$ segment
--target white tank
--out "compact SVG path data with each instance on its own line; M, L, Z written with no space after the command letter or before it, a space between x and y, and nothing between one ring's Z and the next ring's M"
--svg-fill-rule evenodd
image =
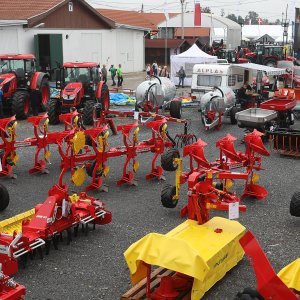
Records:
M224 112L226 108L230 108L231 107L235 104L236 100L236 96L232 89L231 89L227 87L221 87L219 88L215 88L214 90L207 93L202 96L200 100L200 106L202 111L207 110L214 111L222 113Z
M156 104L157 103L159 107L160 106L166 101L170 101L171 100L175 97L176 93L176 88L173 82L169 79L165 77L161 77L157 78L154 77L149 80L145 81L138 85L136 89L136 97L137 103L139 103L143 102L149 98L150 99L152 103Z

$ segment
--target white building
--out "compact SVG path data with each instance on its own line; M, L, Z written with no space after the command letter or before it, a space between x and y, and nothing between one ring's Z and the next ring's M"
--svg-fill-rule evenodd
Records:
M6 5L0 7L0 54L15 53L34 53L41 68L49 67L53 70L56 66L56 62L79 61L91 61L109 65L122 63L123 72L129 72L140 71L144 69L144 32L147 28L127 26L122 24L117 24L113 21L103 16L83 0L69 1L71 0L44 0L39 2L32 0L16 0L12 1L6 1Z

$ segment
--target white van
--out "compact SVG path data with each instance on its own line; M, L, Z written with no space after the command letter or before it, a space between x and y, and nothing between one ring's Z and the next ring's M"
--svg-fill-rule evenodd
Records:
M243 86L244 82L249 81L251 77L248 70L236 67L236 65L230 64L196 64L193 68L192 80L191 89L191 96L195 99L200 100L201 96L207 92L211 91L215 87L223 87L230 88L233 90L237 90Z

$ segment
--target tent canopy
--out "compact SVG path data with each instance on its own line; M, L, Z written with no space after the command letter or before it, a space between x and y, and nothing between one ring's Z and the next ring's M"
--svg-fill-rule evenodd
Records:
M206 53L199 49L199 47L195 44L192 46L186 51L177 55L172 55L171 58L171 80L177 85L179 80L178 76L177 72L178 72L181 66L183 66L186 74L184 85L191 86L192 74L193 67L195 64L204 63L215 63L217 62L217 58L216 56L212 56Z
M237 67L252 70L261 71L266 72L267 75L280 75L285 74L287 73L285 69L270 67L268 66L251 63L245 63L243 64L236 64L235 67Z

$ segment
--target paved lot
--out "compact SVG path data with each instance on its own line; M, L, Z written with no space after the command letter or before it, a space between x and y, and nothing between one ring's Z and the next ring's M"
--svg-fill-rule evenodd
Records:
M145 181L145 176L150 169L151 155L147 154L139 157L140 165L137 175L139 187L116 186L116 182L121 176L122 157L109 160L110 172L105 182L110 188L108 193L93 192L89 193L102 199L113 213L113 222L88 233L88 237L81 234L67 247L66 240L60 244L58 252L51 248L50 254L42 261L37 258L28 262L27 269L21 269L14 278L27 287L28 299L90 299L115 300L130 287L129 273L123 257L123 252L134 242L149 232L165 233L182 222L179 215L180 210L186 202L186 189L181 189L181 198L177 207L172 210L163 208L160 202L160 193L164 183L156 180ZM273 153L271 156L263 159L265 170L261 172L260 183L268 189L269 195L266 200L258 202L252 199L245 199L248 210L240 218L240 222L255 233L276 271L298 257L300 248L300 220L289 216L289 202L293 191L299 187L300 165L299 160L281 157ZM53 145L49 175L28 175L28 170L33 164L33 149L28 148L18 149L20 160L15 170L18 180L0 179L7 186L11 196L11 202L6 211L1 213L1 220L31 208L46 199L48 190L57 180L59 173L59 165L60 157ZM255 286L255 279L249 264L245 258L241 263L227 274L225 278L208 292L203 299L232 299L237 292L247 286ZM230 125L226 119L220 131L205 132L200 120L197 109L185 108L182 116L191 120L191 131L208 143L206 150L207 157L211 160L217 158L218 153L215 146L217 139L230 133L238 138L237 147L242 150L244 146L240 142L244 132L236 126ZM124 76L124 87L134 89L145 74L137 73ZM32 129L24 120L18 123L18 140L32 135ZM110 137L110 147L122 143L121 135ZM182 130L181 125L169 125L169 131L173 135ZM151 134L147 128L141 128L140 140L148 138ZM166 182L173 182L174 174L170 173L166 175ZM51 131L62 130L63 125L50 126ZM227 216L226 212L216 212L211 215ZM241 192L241 184L237 184L237 191ZM80 190L70 185L70 190Z

